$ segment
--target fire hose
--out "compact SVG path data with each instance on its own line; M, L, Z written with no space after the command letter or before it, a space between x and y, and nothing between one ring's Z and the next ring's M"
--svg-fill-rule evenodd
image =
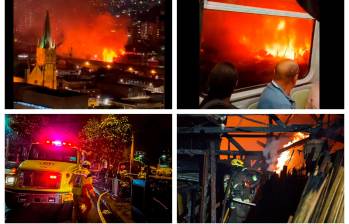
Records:
M102 223L107 223L101 211L100 205L101 203L101 198L102 198L104 194L108 193L109 192L105 192L101 194L100 195L97 202L97 210Z

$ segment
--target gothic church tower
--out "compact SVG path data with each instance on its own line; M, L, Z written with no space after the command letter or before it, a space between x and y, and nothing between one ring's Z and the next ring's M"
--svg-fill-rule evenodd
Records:
M56 48L55 44L52 40L50 27L50 23L49 14L47 10L45 22L43 35L39 41L37 46L36 53L36 64L34 68L31 73L27 75L27 83L30 84L42 86L52 89L57 89L57 85L56 62Z

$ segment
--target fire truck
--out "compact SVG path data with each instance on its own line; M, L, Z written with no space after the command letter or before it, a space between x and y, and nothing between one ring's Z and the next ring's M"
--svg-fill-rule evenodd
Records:
M43 142L38 142L31 144L26 160L21 163L16 171L13 175L6 177L5 184L5 198L6 206L10 208L15 208L22 205L38 203L43 204L72 205L73 200L72 185L71 179L73 174L83 170L80 165L80 151L72 143L56 140L47 140Z

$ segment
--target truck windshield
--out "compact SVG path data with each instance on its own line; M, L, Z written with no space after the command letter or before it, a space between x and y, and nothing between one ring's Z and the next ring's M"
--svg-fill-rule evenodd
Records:
M59 146L40 144L36 144L38 145L32 145L29 155L29 160L44 160L55 161L64 162L77 163L77 152L75 148L68 147L64 146Z

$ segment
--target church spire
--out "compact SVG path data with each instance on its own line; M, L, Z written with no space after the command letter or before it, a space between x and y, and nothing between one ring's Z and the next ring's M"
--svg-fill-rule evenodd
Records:
M51 37L51 33L50 22L49 13L47 9L46 15L44 27L44 32L40 42L40 47L43 48L52 48L54 47L53 44Z

